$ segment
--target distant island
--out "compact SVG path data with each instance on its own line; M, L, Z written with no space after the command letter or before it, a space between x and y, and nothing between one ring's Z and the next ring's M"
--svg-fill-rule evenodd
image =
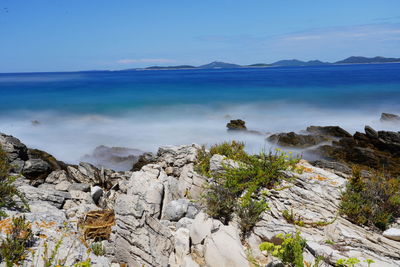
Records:
M271 67L294 66L313 66L328 65L351 64L362 64L385 63L400 63L400 58L388 58L379 56L373 57L352 56L342 60L335 62L325 62L318 60L303 61L295 59L283 60L278 61L271 63L259 63L247 65L240 65L236 64L217 61L211 62L211 63L199 66L186 65L170 66L152 66L145 68L129 69L123 71L136 70L156 70L189 69L211 69L234 68L258 68Z

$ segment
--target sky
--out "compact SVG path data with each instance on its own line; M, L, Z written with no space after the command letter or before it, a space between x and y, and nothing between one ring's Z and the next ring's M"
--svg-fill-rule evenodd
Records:
M215 60L240 64L268 63L283 59L289 59L335 61L354 55L363 56L375 56L400 57L400 0L200 0L155 0L151 1L125 0L0 0L0 72L25 72L124 69L157 65L179 65L184 64L201 65Z

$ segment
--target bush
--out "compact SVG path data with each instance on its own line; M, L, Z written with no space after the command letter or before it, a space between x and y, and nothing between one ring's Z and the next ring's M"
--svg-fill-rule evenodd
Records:
M0 246L0 250L1 262L5 261L7 267L11 267L15 264L20 264L24 259L27 253L27 249L32 243L33 236L30 223L25 220L25 217L16 217L12 218L12 222L10 231L5 239Z
M239 218L239 226L241 230L243 236L246 236L253 228L257 222L261 219L261 215L268 207L267 201L263 198L260 200L256 200L251 197L251 195L246 194L242 199L237 207L236 212Z
M360 173L357 169L353 169L353 176L349 180L346 189L343 193L340 205L340 213L346 215L349 220L359 225L364 225L378 228L384 231L387 227L395 218L400 216L400 178L391 178L381 172L374 172L370 177L362 177Z
M209 161L213 154L222 154L231 159L235 160L239 163L239 167L232 167L224 166L225 171L218 174L214 174L213 180L209 185L203 199L206 207L206 212L212 217L220 220L226 225L232 218L234 213L238 214L240 227L244 235L249 232L260 218L261 214L267 207L266 201L257 199L259 192L262 188L272 188L280 183L285 177L283 170L294 170L299 158L293 158L278 150L274 153L261 153L257 155L249 155L245 152L243 143L234 142L221 144L212 147L209 153L204 150L200 151L198 155L198 170L204 174L211 175L209 172Z
M288 234L284 235L282 234L278 234L277 237L283 241L280 245L276 245L272 243L268 242L261 243L259 247L261 251L266 251L272 254L272 256L279 258L283 263L289 266L298 267L304 267L303 254L304 247L306 246L306 241L301 237L299 231L295 234Z
M0 147L0 197L1 195L0 202L0 209L7 208L8 209L14 209L19 208L15 200L16 195L23 203L26 210L28 207L26 200L13 184L16 178L9 175L10 165L6 154ZM7 217L6 213L4 211L0 210L0 218Z

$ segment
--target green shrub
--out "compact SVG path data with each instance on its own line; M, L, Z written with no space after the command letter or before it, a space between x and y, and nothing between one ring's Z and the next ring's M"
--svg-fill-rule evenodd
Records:
M0 148L0 197L1 195L0 202L0 209L14 209L19 208L15 200L15 195L24 203L24 208L29 209L26 201L22 194L21 194L13 184L16 178L9 175L9 171L11 167L8 161L7 154ZM7 216L4 211L0 210L0 219Z
M352 176L349 180L346 189L343 193L340 205L340 213L346 215L349 220L359 225L374 226L384 231L393 220L393 219L400 216L400 178L391 178L380 172L374 172L370 177L362 177L359 171L355 169Z
M249 155L245 152L243 143L234 142L221 144L212 147L208 154L204 149L198 153L198 169L209 175L209 162L212 155L217 154L222 154L238 162L238 166L234 167L224 166L224 172L216 174L214 174L213 180L208 186L206 192L203 197L207 213L212 217L220 220L226 225L232 218L235 212L239 218L239 224L243 235L249 232L260 218L261 214L267 207L265 199L257 200L255 196L260 195L260 189L265 188L272 188L278 185L285 177L283 170L294 170L300 158L293 158L278 150L274 153L261 153L257 155Z
M267 201L263 198L259 200L253 199L251 195L246 194L241 200L237 207L236 212L239 218L239 227L241 231L243 236L246 236L253 228L257 222L261 219L261 215L268 207Z
M303 254L304 247L306 246L306 241L301 237L299 231L295 234L288 234L284 235L279 233L276 237L277 237L283 241L280 245L276 245L272 243L268 242L261 243L259 247L261 251L266 251L272 254L272 256L279 258L283 263L289 266L298 267L304 267Z
M5 261L7 267L11 267L15 264L19 264L24 261L25 257L27 254L27 249L32 243L33 236L30 223L25 220L25 217L13 217L12 220L11 228L7 234L6 238L0 246L0 258L1 262Z
M206 211L208 215L216 219L218 219L225 224L228 224L231 220L236 209L237 202L236 195L228 188L227 188L222 184L218 182L214 182L209 184L205 194L203 197L204 203L206 207Z

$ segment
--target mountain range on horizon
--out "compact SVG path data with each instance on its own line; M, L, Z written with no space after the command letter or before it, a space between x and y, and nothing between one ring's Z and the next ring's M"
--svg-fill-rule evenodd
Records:
M168 66L153 66L144 68L128 69L131 70L144 69L148 70L167 69L210 69L233 68L241 68L270 67L293 66L312 66L327 65L350 64L361 64L384 63L396 63L400 62L400 58L390 58L378 56L374 57L351 56L346 59L334 62L325 62L318 60L303 61L295 59L281 60L271 63L259 63L247 65L242 65L217 61L211 62L211 63L199 66L186 65Z

